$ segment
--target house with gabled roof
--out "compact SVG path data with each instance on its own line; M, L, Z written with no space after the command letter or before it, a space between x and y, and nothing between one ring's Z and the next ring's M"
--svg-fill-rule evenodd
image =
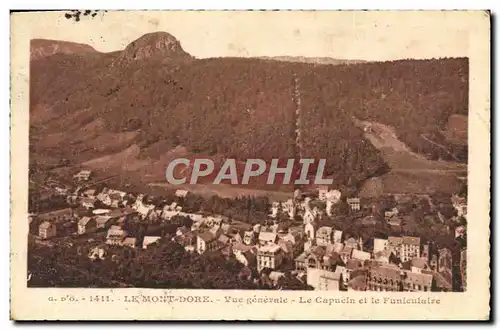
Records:
M254 245L256 241L255 238L256 234L255 231L245 231L244 233L243 242L244 244L249 245Z
M341 287L342 276L341 273L332 271L314 268L307 268L307 284L311 286L316 290L323 291L339 291Z
M87 216L84 216L79 220L78 225L78 234L80 235L85 234L91 232L95 230L97 226L95 219Z
M276 233L268 232L260 232L258 238L258 240L260 245L275 244L277 241L277 235Z
M371 258L371 253L356 249L353 249L351 256L351 258L357 260L361 261L370 260Z
M147 249L148 246L159 241L162 238L159 236L144 236L142 249Z
M113 219L117 219L110 216L104 215L100 215L95 218L96 221L96 225L97 229L108 228L111 226L112 220Z
M107 233L106 244L111 245L121 245L127 234L121 227L117 226L112 226L108 229Z
M56 236L57 229L56 228L56 224L48 221L43 221L39 226L39 237L43 239L48 239L52 237Z
M94 204L95 200L91 198L87 197L82 197L80 200L80 202L81 206L87 209L92 209L94 208Z
M216 236L209 231L201 231L203 232L198 232L197 237L197 249L198 254L202 254L206 252L211 252L217 250L219 246L217 240Z
M323 226L318 229L316 233L316 241L317 245L324 246L328 245L332 243L332 238L333 230L332 228L327 226Z
M280 266L283 260L283 252L280 246L276 244L268 244L262 246L258 248L257 255L257 269L259 272L266 268L271 269L275 269Z

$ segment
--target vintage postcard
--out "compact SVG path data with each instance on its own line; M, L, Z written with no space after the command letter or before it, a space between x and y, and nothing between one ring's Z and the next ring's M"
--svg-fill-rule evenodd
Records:
M490 12L481 11L72 11L11 13L11 318L17 320L488 320L490 316Z

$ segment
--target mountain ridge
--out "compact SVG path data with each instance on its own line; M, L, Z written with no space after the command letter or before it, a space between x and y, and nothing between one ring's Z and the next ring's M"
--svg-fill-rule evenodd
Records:
M90 53L97 53L97 51L91 46L87 44L66 41L49 39L32 39L30 42L30 61L35 60L49 56L57 54L67 54Z

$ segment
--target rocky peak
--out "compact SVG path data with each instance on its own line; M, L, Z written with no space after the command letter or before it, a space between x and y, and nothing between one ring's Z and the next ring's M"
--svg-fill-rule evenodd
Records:
M192 57L182 49L180 42L173 36L166 32L155 32L146 34L132 42L123 50L118 60L121 63L129 63L133 61L152 58L163 59L191 59Z

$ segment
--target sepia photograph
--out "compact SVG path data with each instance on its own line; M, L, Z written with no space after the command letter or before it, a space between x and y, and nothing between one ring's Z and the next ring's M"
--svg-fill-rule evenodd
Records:
M485 12L199 12L74 10L55 12L14 13L12 19L12 42L25 76L23 102L13 134L22 134L18 173L23 177L17 192L25 197L11 200L22 210L11 221L14 248L23 245L14 276L24 279L23 290L81 290L76 294L49 294L44 301L75 304L180 303L244 304L246 310L259 303L349 305L363 304L363 295L370 294L371 304L416 306L429 314L442 295L456 301L480 294L481 318L489 315L489 245L489 176L489 107L489 72L472 71L478 54L489 60L489 14ZM484 34L486 42L471 52L473 34ZM472 74L481 84L478 97L472 96ZM141 291L116 297L104 289ZM176 296L177 289L200 293ZM471 175L482 178L471 188ZM468 261L483 267L469 269ZM251 21L262 26L253 30ZM146 295L143 290L162 293Z

